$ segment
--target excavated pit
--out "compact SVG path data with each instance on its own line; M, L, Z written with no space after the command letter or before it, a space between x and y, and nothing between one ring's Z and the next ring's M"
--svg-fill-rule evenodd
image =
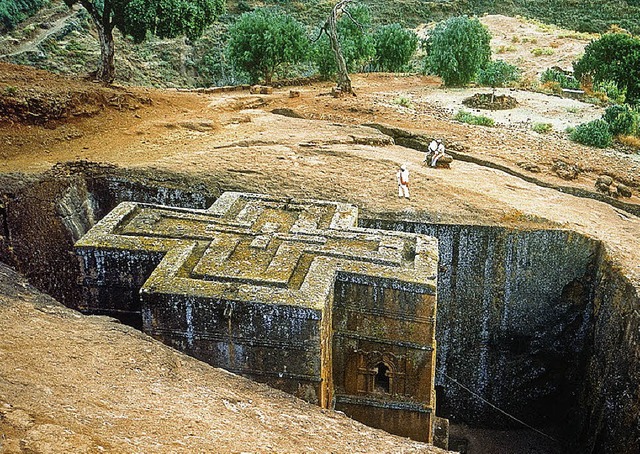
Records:
M522 429L508 414L562 441L563 452L636 452L640 437L639 354L640 322L638 291L611 262L602 243L573 232L562 230L523 230L494 226L448 225L407 221L390 215L385 219L368 219L364 214L359 225L366 227L420 233L438 238L440 254L438 278L437 367L438 415L468 426L498 429ZM195 208L206 208L222 193L214 181L188 176L146 171L134 171L83 163L59 166L42 176L6 175L0 178L0 260L16 268L34 285L70 307L80 309L79 264L72 244L122 200Z

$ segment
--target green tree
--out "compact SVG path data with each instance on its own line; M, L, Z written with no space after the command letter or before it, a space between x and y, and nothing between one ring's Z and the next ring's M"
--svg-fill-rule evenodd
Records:
M304 61L308 55L309 41L303 26L290 16L278 9L263 8L255 11L242 14L235 24L231 26L229 33L228 50L231 60L250 75L252 82L256 82L261 78L269 85L277 70L286 65Z
M403 70L409 62L417 47L418 39L415 33L411 30L406 29L398 24L391 24L379 28L374 35L375 57L375 62L380 70L394 72Z
M624 33L611 33L603 35L600 39L593 41L586 46L584 56L574 64L574 74L580 79L586 76L591 76L595 84L606 81L614 81L619 89L626 89L626 102L635 103L640 102L640 40Z
M463 86L469 83L475 76L479 69L485 66L490 60L491 53L490 44L491 37L486 27L476 18L471 19L465 16L451 18L438 24L431 34L427 42L427 69L442 78L446 86Z
M479 84L492 87L493 91L492 96L492 102L497 87L503 87L510 82L517 81L520 77L520 71L517 67L502 60L496 60L488 63L485 67L480 69L477 74L477 81Z
M115 51L113 31L116 28L125 35L131 36L136 42L143 42L149 33L164 38L170 38L185 34L190 39L195 39L202 35L204 29L224 10L224 0L64 0L69 7L79 2L88 12L97 30L100 44L101 58L95 74L96 78L106 83L111 83L115 76L114 57Z
M348 14L341 14L336 23L337 35L342 54L346 64L348 72L355 72L372 59L375 54L375 49L373 37L368 31L371 26L370 10L362 4L349 9ZM337 71L336 59L331 46L330 39L322 34L320 38L315 44L313 54L313 60L322 76L333 76Z

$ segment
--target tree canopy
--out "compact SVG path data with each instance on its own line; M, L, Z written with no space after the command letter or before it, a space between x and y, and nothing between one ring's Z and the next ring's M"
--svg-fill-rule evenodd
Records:
M252 82L256 82L261 78L269 85L277 70L285 65L298 63L304 61L308 55L309 43L308 37L304 28L299 22L279 9L264 8L242 14L236 23L232 25L229 31L228 51L230 57L236 64L250 75Z
M373 37L368 31L371 26L371 18L369 9L363 5L358 5L349 9L349 14L342 14L336 22L337 33L342 53L349 72L355 72L372 59L375 54L375 49ZM316 42L313 59L320 73L325 76L336 74L337 68L329 38L323 36Z
M374 35L375 55L375 62L380 70L393 72L403 70L409 62L417 47L418 39L415 33L411 30L406 29L398 24L391 24L379 28Z
M490 86L495 90L496 87L502 87L510 82L518 80L520 76L520 72L517 67L502 60L496 60L488 63L477 72L477 82L482 85Z
M576 77L580 79L586 76L592 77L594 82L614 81L620 89L626 89L626 100L631 103L640 103L640 40L624 33L610 33L603 35L600 39L593 41L586 46L584 56L573 65Z
M479 69L485 66L490 60L491 53L490 44L491 37L486 27L476 18L471 19L465 16L451 18L438 24L431 34L427 42L427 69L441 77L447 86L463 86L469 83L475 76Z
M192 39L199 37L207 26L224 10L224 0L70 0L63 0L69 7L79 2L88 12L98 32L101 50L101 60L95 77L107 83L112 82L115 74L113 62L114 48L112 31L116 28L125 35L130 36L137 42L142 42L150 33L163 38L175 37L183 34Z

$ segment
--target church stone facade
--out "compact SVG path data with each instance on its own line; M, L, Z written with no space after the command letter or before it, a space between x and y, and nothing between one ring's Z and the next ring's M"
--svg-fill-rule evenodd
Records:
M185 209L125 202L119 205L76 243L76 252L82 265L83 312L110 315L137 326L154 338L213 365L268 384L326 408L335 408L366 424L421 441L432 442L436 403L434 394L437 240L425 235L357 228L357 208L352 205L314 200L295 200L254 194L226 192L207 210Z

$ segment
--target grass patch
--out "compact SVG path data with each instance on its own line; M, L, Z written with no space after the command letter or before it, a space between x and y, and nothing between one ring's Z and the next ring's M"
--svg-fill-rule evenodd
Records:
M545 134L550 132L554 129L553 128L552 124L548 123L544 123L538 122L540 123L534 123L532 126L532 130L540 134Z
M497 54L501 54L509 52L513 52L517 50L517 49L515 46L511 45L500 45L496 50L496 52Z
M535 48L530 52L535 56L550 55L554 55L554 50L551 48Z
M631 135L620 135L616 136L616 140L621 144L626 147L634 149L636 152L640 152L640 137L635 136Z
M399 105L403 107L410 108L412 107L412 104L410 99L406 97L402 96L397 98L396 98L394 102Z
M474 125L487 126L494 126L495 123L493 119L482 115L475 115L465 110L461 110L455 115L454 119L460 122Z

